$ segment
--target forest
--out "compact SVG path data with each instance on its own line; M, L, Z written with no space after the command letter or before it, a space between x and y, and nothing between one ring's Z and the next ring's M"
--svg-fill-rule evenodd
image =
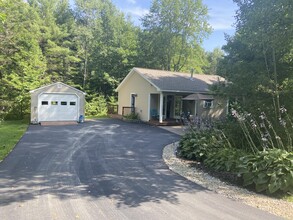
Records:
M154 1L148 15L141 18L141 27L135 26L129 17L117 9L111 0L77 0L73 1L65 0L0 0L0 95L1 116L7 118L22 118L25 114L29 114L29 91L44 85L59 81L70 85L87 92L88 114L103 114L107 103L116 103L115 89L119 83L134 66L181 71L189 71L193 68L202 73L215 69L208 61L212 53L206 53L201 46L201 42L211 30L207 22L207 7L200 1ZM219 49L214 52L220 57Z
M0 0L0 118L20 118L29 113L29 91L47 84L60 81L86 92L91 114L100 114L108 103L116 103L115 88L133 67L141 67L189 72L193 68L197 73L208 74L218 74L225 77L230 84L216 92L228 97L235 106L247 111L256 113L260 109L269 113L277 120L280 115L279 110L284 106L290 115L293 110L293 98L292 94L293 82L293 23L292 2L285 0L233 0L238 7L236 14L236 32L234 36L226 36L227 44L221 48L217 48L212 52L205 51L202 46L202 42L212 30L208 22L209 10L202 0L153 0L148 14L141 17L141 26L135 26L128 15L123 14L110 0Z

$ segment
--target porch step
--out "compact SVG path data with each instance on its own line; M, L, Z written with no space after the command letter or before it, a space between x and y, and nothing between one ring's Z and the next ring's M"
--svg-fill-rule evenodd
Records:
M43 121L45 122L40 122L40 125L43 126L54 126L69 125L76 125L79 123L76 121Z

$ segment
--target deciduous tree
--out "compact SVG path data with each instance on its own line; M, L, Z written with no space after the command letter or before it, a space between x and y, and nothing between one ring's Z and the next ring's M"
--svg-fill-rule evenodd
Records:
M197 53L198 50L202 41L210 31L210 28L207 22L207 7L203 4L201 0L154 0L148 14L142 18L142 23L143 29L140 40L140 50L141 64L144 66L169 70L179 71L185 68L196 68L200 69L199 66L194 66L194 61L201 59L203 54Z
M293 57L293 42L292 38L293 32L293 2L285 0L233 0L237 4L239 8L237 12L237 31L235 36L228 38L228 42L224 49L227 55L223 63L225 75L232 83L230 88L234 87L231 92L242 96L241 100L245 100L245 106L252 110L257 105L261 107L270 108L269 112L273 112L278 119L280 106L284 104L289 108L293 108L288 100L292 99L289 94L292 93L293 69L292 61Z

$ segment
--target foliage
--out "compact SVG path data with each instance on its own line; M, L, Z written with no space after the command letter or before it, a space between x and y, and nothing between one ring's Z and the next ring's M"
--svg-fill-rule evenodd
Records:
M292 74L293 42L292 38L293 30L293 17L292 12L293 2L285 0L253 0L249 1L233 0L239 7L236 17L236 34L232 37L227 36L227 45L223 47L226 55L223 61L220 62L219 68L221 75L225 76L227 80L231 82L226 89L226 93L233 99L236 99L247 111L255 114L258 108L260 108L267 112L272 112L277 120L279 116L279 109L283 104L291 111L293 110L291 90L292 88Z
M90 102L86 102L86 108L85 106L86 115L89 116L103 116L107 115L107 102L104 96L102 95L98 95L100 96L93 97Z
M210 153L221 148L225 147L225 145L228 145L225 138L222 133L218 130L214 130L210 129L211 130L192 130L184 135L180 141L179 146L177 150L177 154L178 156L183 158L190 159L198 161L203 161L207 158Z
M236 148L238 142L234 140L234 142L230 142L231 138L228 132L226 137L221 130L212 129L192 130L181 138L177 151L177 156L202 162L205 167L218 172L228 172L239 175L243 181L243 186L254 186L257 192L265 191L269 195L277 192L288 193L292 193L293 185L293 158L292 145L287 147L291 152L285 150L284 143L278 138L272 139L271 135L277 136L272 125L263 112L261 113L258 121L249 114L241 114L233 110L235 123L239 125L237 128L229 126L230 131L237 130L242 132L237 134L236 139L238 135L244 137L244 143L252 146L245 148ZM225 124L217 125L217 129L221 129L226 133ZM292 141L286 136L287 145ZM291 121L288 127L292 127ZM282 111L285 113L284 107ZM285 131L285 135L289 135Z
M92 71L91 79L89 83L88 84L88 88L91 92L102 95L108 99L108 100L116 94L114 92L118 85L118 80L106 73L100 73L97 71Z
M218 68L219 62L223 59L224 55L224 52L219 48L215 48L212 52L208 52L206 53L207 59L207 65L203 67L203 71L205 74L216 75L218 74Z
M0 122L0 161L4 159L10 152L19 140L26 130L28 126L28 120L22 120L18 121L6 121Z
M255 186L256 191L260 192L264 191L270 194L280 191L285 192L285 193L289 192L293 193L293 154L281 149L270 149L266 151L260 151L253 155L249 155L245 156L240 159L239 172L242 176L244 181L244 186L248 186L251 185Z
M45 66L44 58L38 44L39 42L40 30L38 24L39 18L35 10L21 0L7 0L2 10L7 15L4 24L4 31L0 33L0 100L5 102L7 109L22 117L28 111L29 101L29 91L47 82L47 77L43 73Z
M80 0L76 0L75 15L77 19L76 40L78 51L78 55L81 59L80 68L83 75L81 80L83 89L89 89L90 92L93 87L100 87L100 81L96 81L103 73L107 73L117 81L121 81L129 71L135 64L137 53L137 28L135 28L113 4L110 0L92 0L86 1ZM111 96L114 91L110 86L106 89L109 93L103 95L107 96Z
M206 37L210 30L207 20L207 7L203 5L201 0L188 0L184 1L176 0L154 0L149 13L142 18L143 29L140 35L140 45L141 50L140 57L141 66L177 71L194 68L199 72L201 71L200 67L204 64L195 62L199 62L203 59L204 55L200 46L199 46L203 39Z
M125 119L134 120L140 120L139 113L132 113L134 112L131 113L124 116Z
M238 171L239 161L240 158L245 155L245 152L241 150L229 147L224 147L226 148L221 148L215 151L210 152L208 156L204 161L204 165L213 170L219 171L223 171L232 172L234 173Z
M239 125L239 130L241 129L243 137L245 137L245 142L249 147L251 152L255 153L261 150L265 150L270 148L274 148L283 149L292 152L293 148L292 141L293 124L290 117L287 113L287 111L283 106L280 110L280 117L277 124L274 124L267 116L264 112L260 112L259 117L254 117L252 114L245 112L242 113L232 108L232 115L235 119Z

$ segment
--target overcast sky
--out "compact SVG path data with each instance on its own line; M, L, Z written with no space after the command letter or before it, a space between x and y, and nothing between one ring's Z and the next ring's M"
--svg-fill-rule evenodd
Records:
M205 40L203 45L206 50L211 51L216 47L220 47L226 43L224 36L224 32L230 35L234 35L235 29L233 25L235 21L234 18L237 7L232 0L203 0L203 3L208 6L210 19L209 22L213 28L213 32L207 40ZM133 22L137 25L140 25L139 18L147 13L150 7L152 0L113 0L113 3L122 11L126 14L128 14L133 18Z

